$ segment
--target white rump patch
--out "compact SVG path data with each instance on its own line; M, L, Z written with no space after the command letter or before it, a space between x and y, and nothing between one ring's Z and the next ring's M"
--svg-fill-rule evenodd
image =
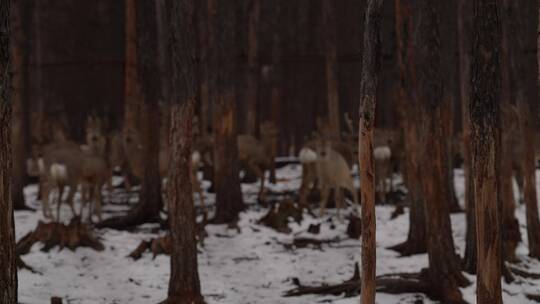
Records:
M54 163L53 163L50 168L50 173L53 180L59 181L63 181L67 180L67 168L64 164Z
M375 147L373 152L375 160L387 160L391 158L391 149L387 146L385 146Z
M194 151L191 156L191 160L193 165L200 163L201 159L201 155L198 151Z
M301 163L305 164L308 163L312 163L316 161L317 159L317 153L311 149L309 148L302 148L300 151L299 155L299 159Z

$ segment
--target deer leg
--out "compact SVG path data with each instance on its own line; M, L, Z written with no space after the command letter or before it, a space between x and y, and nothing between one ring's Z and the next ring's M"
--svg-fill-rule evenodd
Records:
M320 216L322 217L325 213L325 208L327 203L329 192L330 189L325 185L323 187L322 185L320 189L321 193L320 212Z
M69 186L69 190L67 199L66 203L67 202L71 210L74 217L78 216L77 215L74 205L74 196L77 190L77 184L72 184Z
M56 199L57 207L56 221L59 222L60 222L60 214L62 202L62 199L65 186L63 185L59 185L58 188L58 195Z
M42 181L41 186L42 208L43 216L48 219L52 219L52 216L49 204L49 197L51 189L50 183L46 181Z
M265 193L265 171L261 170L258 166L252 163L250 163L250 166L249 166L256 175L260 180L260 187L258 195L258 200L261 201L264 199Z
M100 223L102 220L102 199L101 188L99 184L97 185L96 185L94 190L96 194L95 197L95 204L96 204L94 212L97 216Z
M337 218L339 222L342 222L342 218L340 213L340 209L343 208L343 198L344 200L343 193L341 187L336 187L334 191L334 198L336 206L337 212Z

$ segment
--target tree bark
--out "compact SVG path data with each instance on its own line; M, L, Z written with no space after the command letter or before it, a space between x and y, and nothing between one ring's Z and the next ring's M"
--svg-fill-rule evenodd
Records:
M407 239L405 242L392 247L392 249L397 251L405 256L427 252L427 248L424 199L421 188L420 173L421 158L419 143L420 138L419 129L415 118L418 114L417 111L419 107L418 100L414 96L412 89L416 79L414 64L414 51L412 41L411 4L406 1L396 0L396 29L397 45L398 49L397 53L400 77L400 103L399 107L402 119L401 120L404 139L405 159L404 173L405 175L405 181L408 191L408 199L410 204L409 221L409 230Z
M258 54L258 50L259 42L258 42L261 6L261 0L249 0L248 25L248 73L246 73L247 78L246 80L247 84L246 101L246 117L245 126L246 134L256 136L257 130L257 119L258 97L259 76L260 72Z
M500 55L501 49L501 27L498 14L498 0L474 0L473 5L473 33L471 60L471 90L469 111L471 123L472 147L472 161L475 186L478 279L477 286L477 304L493 304L502 303L501 284L501 238L499 210L500 201L499 192L500 131L501 69Z
M10 48L10 7L11 1L4 0L0 2L0 103L0 241L0 303L13 304L18 303L17 298L17 275L15 246L14 217L11 193L12 153L11 146L11 107L10 94L9 90L11 81L9 76Z
M375 178L373 148L373 132L375 120L376 97L381 60L380 34L382 14L382 0L369 0L366 6L364 36L362 79L360 84L361 96L360 104L359 145L359 159L361 180L362 250L361 304L375 304L376 249L376 226L375 203Z
M170 88L172 119L170 131L170 151L171 169L169 173L167 192L169 212L169 223L172 241L171 260L171 277L170 277L167 303L194 304L205 303L201 294L198 271L195 210L193 200L190 176L191 169L191 155L192 151L194 104L198 90L196 79L197 67L195 63L197 39L195 32L195 0L166 0L169 37L168 44L172 63Z
M335 7L336 3L332 0L323 0L322 3L323 27L326 52L326 62L325 66L326 70L327 105L329 126L330 130L329 131L334 141L340 139L340 110L338 86L337 53L338 55L337 44L337 25Z
M216 49L214 55L219 68L213 71L217 75L216 91L217 105L214 125L215 131L214 137L215 143L215 172L216 194L216 213L213 223L225 223L237 220L239 212L245 209L240 187L237 139L236 112L236 84L238 57L238 47L236 39L235 24L237 13L237 3L228 1L216 1L215 5L217 13L214 18Z
M471 13L472 9L470 0L459 0L458 4L458 40L459 62L459 78L460 84L459 88L461 101L462 129L462 136L461 143L463 159L464 159L463 166L465 178L465 197L466 219L466 244L463 262L463 269L469 273L476 274L476 262L477 258L476 245L476 231L475 212L474 189L474 183L472 171L471 130L469 114L470 92L470 57L471 37L469 29L471 28Z
M15 210L29 209L25 203L24 191L26 172L26 160L29 156L30 140L30 131L29 126L30 122L29 99L28 63L29 53L29 44L25 39L29 31L25 24L30 22L29 19L30 2L18 0L13 3L12 10L12 29L13 35L11 47L12 63L12 83L13 87L12 98L12 139L13 159L12 182L12 197Z
M136 4L137 0L125 0L125 84L124 125L123 124L124 130L139 130L138 127L140 121L141 105L140 81L137 71L138 50L137 52L137 19Z
M430 284L432 295L446 303L462 303L463 301L459 287L465 286L468 282L461 273L453 241L449 210L450 206L450 185L448 181L448 152L447 139L449 123L449 99L444 97L444 93L442 73L443 69L441 42L441 3L436 0L422 1L413 6L413 19L415 31L413 35L416 48L416 58L418 82L416 88L420 105L421 135L421 147L424 161L421 181L425 205L429 266L426 272L426 278Z
M538 209L535 170L536 172L535 149L536 145L535 140L535 106L538 102L538 62L533 51L536 46L536 28L538 24L538 5L532 1L521 0L517 1L508 1L504 1L506 15L504 15L510 52L510 76L514 91L515 100L519 109L520 135L521 142L519 144L523 153L520 165L524 176L524 198L526 206L526 218L529 249L529 256L540 259L540 223Z

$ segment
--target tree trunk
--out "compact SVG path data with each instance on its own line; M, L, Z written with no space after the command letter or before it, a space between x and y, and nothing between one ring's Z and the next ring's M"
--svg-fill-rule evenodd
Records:
M404 178L408 191L408 198L410 206L409 219L409 230L408 237L406 241L390 248L399 252L405 256L422 253L426 253L427 248L425 216L425 206L420 182L420 162L419 131L415 117L418 115L417 111L419 106L417 99L413 97L412 86L415 80L412 41L411 7L409 2L398 0L396 2L396 29L397 45L398 49L397 53L400 77L400 102L399 106L404 140L405 157Z
M137 71L137 62L138 58L137 45L137 23L136 0L125 0L125 94L124 117L124 130L139 130L138 128L140 120L141 106L141 100L140 83Z
M475 187L478 279L477 286L477 304L493 304L502 303L501 284L501 236L499 210L500 201L499 190L500 133L501 67L500 59L501 43L501 26L499 21L497 0L474 0L473 5L473 34L471 60L471 90L469 111L471 123L472 155L473 172Z
M166 4L169 36L168 44L171 58L171 79L170 88L172 119L170 131L170 157L172 170L169 170L169 179L167 190L169 202L169 223L172 241L171 254L171 277L170 277L167 303L194 304L204 303L200 290L200 285L198 272L195 211L192 193L192 186L190 177L191 163L194 107L197 91L196 73L197 69L195 59L197 38L195 33L195 0L167 0Z
M337 55L337 26L335 8L335 4L333 0L323 0L322 3L323 27L326 50L326 74L327 100L328 117L330 132L334 140L340 140L340 110L338 86Z
M453 241L449 211L450 203L450 185L447 179L448 153L447 139L449 122L449 99L444 97L442 72L443 64L442 52L440 44L441 18L441 3L437 0L421 2L413 6L414 39L415 45L418 82L416 86L420 105L421 135L421 147L424 161L421 181L425 202L427 241L429 267L426 272L432 295L446 303L462 303L463 299L459 288L468 283L461 273Z
M11 196L11 173L12 167L11 132L11 114L9 65L10 57L10 51L9 47L10 35L9 29L10 1L6 0L1 0L0 5L0 50L0 92L0 241L0 303L13 304L18 303L17 298L17 275L15 245L14 220L13 207Z
M216 91L217 105L214 125L215 131L215 172L216 194L216 213L213 223L225 223L237 220L239 212L245 208L240 187L236 119L236 96L235 92L238 60L237 53L238 47L236 39L235 24L237 10L236 3L227 1L216 1L215 5L219 13L215 16L216 50L215 54L219 68L214 71L217 75Z
M12 86L13 84L12 99L13 110L12 117L12 138L13 160L12 183L12 197L15 210L28 209L25 203L24 191L26 172L26 160L29 156L30 142L30 133L29 126L30 122L29 99L28 91L29 93L28 68L29 43L24 42L27 33L25 23L29 22L29 1L14 1L12 8L12 27L13 37L11 46L12 62Z
M524 176L524 198L526 206L526 217L529 252L530 257L540 258L540 224L536 189L535 134L535 112L538 101L538 85L537 81L538 71L538 64L535 53L531 51L536 48L536 29L538 22L537 2L523 0L511 1L504 1L505 8L504 23L507 28L507 36L510 52L510 71L512 87L515 93L515 100L519 109L520 133L520 146L523 154L520 158L521 162L520 166Z
M362 255L361 304L375 304L376 253L376 226L375 203L375 179L373 149L373 132L375 120L376 97L381 60L380 34L382 14L382 0L371 0L367 2L365 17L363 59L361 88L359 137L359 155L361 190Z
M203 138L207 137L212 115L210 109L210 76L209 72L210 66L208 61L210 45L209 23L207 1L198 1L196 4L196 11L198 31L199 55L200 60L198 65L199 69L199 83L200 101L199 130Z
M514 153L519 145L519 141L517 138L519 133L518 116L515 109L516 105L514 86L511 75L510 58L512 54L511 49L512 47L510 39L511 26L507 18L502 18L502 23L501 76L501 127L501 136L500 173L500 197L502 205L501 214L500 212L502 227L502 256L504 260L512 261L516 261L515 250L521 239L519 228L519 224L515 216L516 203L513 190L513 164L516 157ZM506 5L506 1L502 1L502 5Z
M246 101L246 124L245 126L246 134L256 136L257 130L257 118L258 96L259 76L258 47L259 25L261 6L261 0L249 0L248 33L248 73L246 73L247 78L246 80L247 84Z
M459 87L461 102L462 127L461 152L464 160L463 165L465 180L465 197L466 219L466 244L463 262L463 269L469 273L476 274L476 262L477 258L476 249L476 231L475 212L474 189L472 166L470 138L471 134L469 113L470 93L470 49L471 41L470 37L471 17L470 13L472 9L470 0L459 0L458 4L458 40L459 62Z

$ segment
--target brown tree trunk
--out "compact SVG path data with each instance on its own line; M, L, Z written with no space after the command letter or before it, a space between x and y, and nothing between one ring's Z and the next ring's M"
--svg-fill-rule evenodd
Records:
M248 33L248 73L246 73L247 78L246 107L246 115L245 126L246 134L256 136L257 130L257 113L258 99L259 73L258 50L259 22L261 7L261 0L249 0Z
M142 148L142 165L143 171L139 201L125 217L107 219L97 226L102 227L108 227L121 229L159 219L159 213L163 205L161 190L161 178L159 172L159 160L160 138L159 134L161 117L158 100L160 95L159 56L157 47L158 43L156 1L136 1L135 5L137 46L136 73L142 101L140 105L140 125Z
M426 253L427 248L425 216L425 206L420 182L420 162L419 131L416 118L419 105L417 99L413 97L412 86L416 78L414 74L414 64L412 43L412 37L411 10L410 3L406 1L396 0L396 32L398 52L397 53L400 76L400 102L399 106L404 139L405 165L404 167L405 181L408 191L408 198L410 206L409 219L409 229L408 236L406 241L390 248L399 252L405 256L422 253Z
M461 152L464 160L463 165L465 180L465 197L466 219L466 244L463 262L463 269L469 273L476 274L476 262L477 258L476 247L476 231L475 212L474 189L474 183L472 171L472 158L470 140L471 135L469 114L470 92L470 31L468 30L471 26L471 11L472 9L470 0L459 0L458 4L458 39L459 61L459 79L460 83L459 87L461 102L462 127Z
M217 49L215 53L219 69L212 71L217 74L216 92L217 104L214 124L215 132L214 136L215 144L215 172L216 194L216 213L213 223L225 223L237 220L239 212L245 208L240 187L236 119L236 96L235 92L238 60L237 53L238 47L236 39L235 24L237 13L236 3L227 1L216 1L215 5L218 13L215 17L215 35Z
M471 89L469 113L471 122L472 156L472 162L475 188L477 242L477 271L478 275L477 288L477 304L493 304L502 303L501 284L501 237L499 209L500 201L499 193L500 129L501 71L500 53L501 49L501 27L498 15L499 10L497 0L474 0L473 5L473 33L471 60Z
M29 125L30 123L28 75L28 67L29 43L27 43L25 38L27 33L25 23L29 23L29 1L19 1L14 2L12 9L12 31L13 35L11 47L12 62L11 66L13 75L12 82L13 87L12 96L13 113L12 114L12 138L13 160L12 183L12 197L15 210L28 209L25 203L24 191L26 172L26 160L29 156L30 140Z
M171 101L172 119L170 131L170 157L172 171L170 169L167 189L169 202L169 223L172 241L171 252L171 277L170 277L167 303L194 304L204 303L200 290L200 285L198 272L195 211L192 193L192 186L190 177L191 167L194 104L197 92L196 73L197 69L195 59L197 38L195 33L195 0L167 0L166 4L169 34L168 44L171 57Z
M461 273L453 241L449 210L450 204L450 185L447 179L448 155L447 137L449 122L449 99L444 97L442 71L443 63L442 52L440 44L441 18L441 3L436 0L432 1L424 1L413 6L414 40L415 46L418 82L416 87L420 105L421 135L421 147L424 161L421 181L425 202L427 244L429 263L425 278L430 285L430 291L434 297L446 303L459 303L464 302L459 288L468 283Z
M210 46L208 8L207 1L197 1L195 10L196 11L198 31L199 55L200 60L198 65L199 69L199 84L200 101L199 130L203 138L207 136L211 124L210 97L210 79L209 70L210 66L208 60Z
M323 0L322 3L323 27L326 52L326 69L327 105L329 126L330 130L329 131L335 141L340 139L340 109L338 89L337 52L337 26L335 8L335 2L332 0Z
M535 127L534 122L536 118L535 112L538 101L538 85L537 81L538 71L538 64L535 53L531 51L536 48L536 29L538 22L537 2L520 0L518 1L504 1L505 8L504 23L507 28L507 36L510 53L510 76L516 102L519 109L520 135L521 142L519 144L523 153L520 166L524 176L524 198L526 206L526 214L527 232L529 247L529 255L536 258L540 258L540 220L539 220L535 173L536 169L535 156Z
M500 212L502 227L502 255L504 260L512 261L516 261L515 250L521 239L519 228L519 224L515 216L516 203L513 190L513 164L516 157L514 154L519 143L516 137L519 133L518 118L515 108L516 101L510 66L511 49L512 47L510 39L511 26L507 18L502 18L502 23L501 76L501 127L501 136L500 173L500 197L502 205L501 214ZM502 5L506 5L506 1L502 1Z
M124 117L124 130L139 130L138 126L140 121L141 105L141 97L139 77L137 71L137 60L138 56L137 47L137 23L136 0L125 0L125 94Z
M18 303L17 298L17 275L15 245L14 220L13 206L11 196L11 177L12 167L11 132L11 114L9 65L10 57L10 49L9 47L10 35L9 31L10 1L6 0L0 1L0 26L3 30L0 33L0 77L0 241L0 303L13 304Z
M362 253L361 304L375 304L376 253L376 226L375 203L375 179L373 149L373 132L375 120L376 97L381 60L380 34L382 14L382 0L371 0L367 2L365 17L363 59L361 89L359 134L359 164L360 168L361 192Z

